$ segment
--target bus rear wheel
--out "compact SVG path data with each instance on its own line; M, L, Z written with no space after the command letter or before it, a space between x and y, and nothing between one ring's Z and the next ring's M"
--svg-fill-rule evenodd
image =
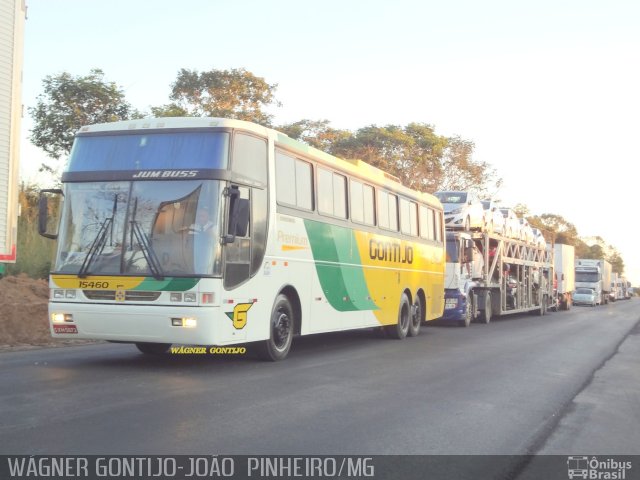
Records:
M159 355L163 354L167 352L171 346L171 344L165 343L153 343L141 342L135 344L137 348L140 352L144 354L155 355Z
M411 309L411 317L409 327L407 332L409 337L414 337L418 336L421 326L423 318L423 314L424 310L422 301L420 297L416 295L416 297Z
M408 333L411 320L411 306L406 293L403 293L401 297L397 323L386 327L385 330L388 336L395 339L404 339Z
M271 314L270 325L270 335L269 339L264 341L259 344L258 354L261 359L269 361L279 361L284 359L288 355L292 342L294 331L294 316L293 309L288 297L283 294L279 294L276 298Z

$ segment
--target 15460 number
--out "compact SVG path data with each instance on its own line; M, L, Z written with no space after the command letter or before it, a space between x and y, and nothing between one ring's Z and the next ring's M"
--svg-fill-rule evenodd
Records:
M102 281L79 281L79 288L96 289L108 289L109 287L109 282L105 281L101 282Z

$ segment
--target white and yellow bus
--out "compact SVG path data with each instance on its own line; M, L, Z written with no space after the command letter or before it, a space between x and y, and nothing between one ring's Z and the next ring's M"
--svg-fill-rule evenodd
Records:
M422 322L440 317L443 313L445 255L441 203L433 196L405 188L393 177L361 161L344 161L308 146L274 130L243 121L212 118L160 118L85 126L78 132L62 180L64 189L41 195L39 228L43 235L58 239L57 254L50 278L49 322L53 337L93 339L134 343L142 353L164 353L172 344L224 346L257 342L261 356L274 361L287 356L294 336L380 326L396 339L417 335ZM53 192L63 195L59 225L48 230L48 200Z

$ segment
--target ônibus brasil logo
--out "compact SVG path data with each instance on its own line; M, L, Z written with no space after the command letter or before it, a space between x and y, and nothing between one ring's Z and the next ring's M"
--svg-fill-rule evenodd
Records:
M587 480L626 480L626 471L631 469L632 465L630 461L620 461L615 459L609 458L602 460L594 456L590 458L587 456L569 456L567 460L568 476L569 479L579 478Z

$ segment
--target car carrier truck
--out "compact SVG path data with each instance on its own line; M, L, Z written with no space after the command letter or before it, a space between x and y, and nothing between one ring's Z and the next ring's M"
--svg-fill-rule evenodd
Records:
M445 310L441 320L445 322L453 321L462 326L467 326L475 319L488 324L493 316L535 311L542 315L546 314L549 307L555 304L552 283L554 265L552 249L529 245L522 241L516 240L491 233L456 232L447 231L447 255L445 277Z
M575 271L575 284L576 288L591 288L596 292L598 305L608 304L609 300L609 293L611 292L612 274L611 264L607 261L603 259L577 259Z

